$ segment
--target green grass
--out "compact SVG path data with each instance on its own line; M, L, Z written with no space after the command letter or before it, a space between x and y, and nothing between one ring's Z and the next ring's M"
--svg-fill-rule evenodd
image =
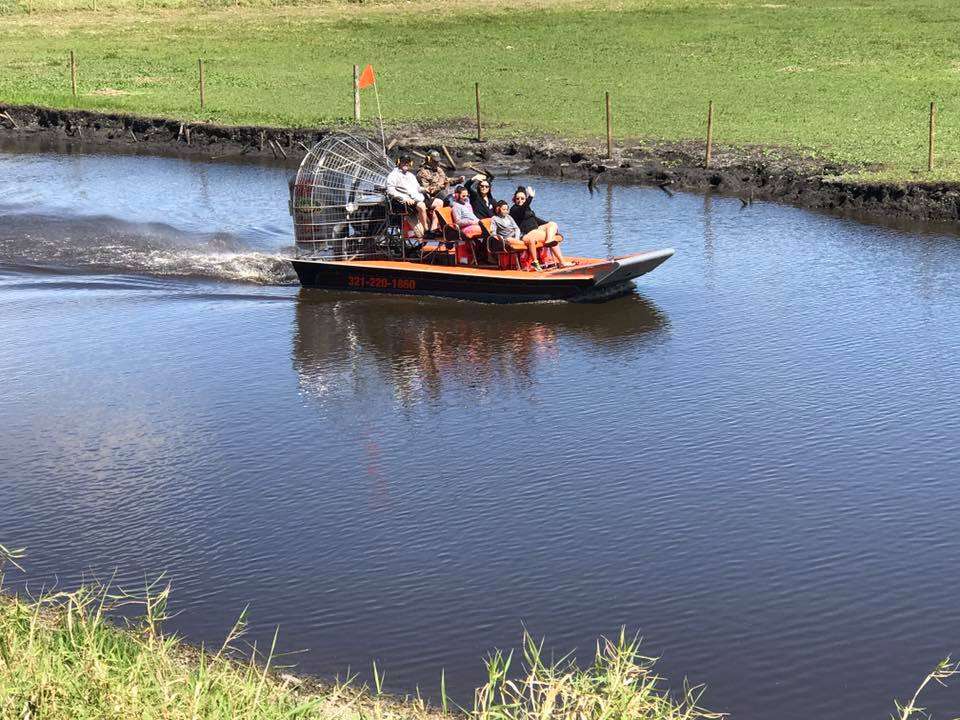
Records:
M475 707L451 711L443 673L439 674L442 697L438 708L429 707L419 696L399 699L383 695L384 673L373 663L373 688L349 680L322 685L283 672L274 653L276 633L270 648L241 650L240 642L246 625L244 613L219 648L194 648L162 630L171 587L156 581L135 593L91 582L72 592L56 592L32 599L2 593L4 563L14 563L23 553L0 546L0 720L82 720L160 718L167 720L285 720L448 720L453 716L472 720L694 720L718 717L698 708L699 692L686 686L678 698L671 696L653 670L654 660L640 655L638 642L621 634L617 639L598 641L594 663L582 670L569 659L547 663L542 656L542 646L525 635L523 668L512 667L512 656L497 652L487 659L488 682L476 691Z
M384 672L373 663L373 688L349 679L324 685L283 672L274 653L278 633L268 649L239 649L246 625L246 611L217 648L193 647L163 630L171 586L158 580L135 593L91 582L73 591L48 593L34 599L8 594L3 588L6 567L19 569L23 551L0 546L0 720L122 720L162 718L168 720L720 720L723 716L699 707L702 690L684 683L681 691L669 692L654 670L656 659L641 655L639 641L621 631L618 637L598 640L592 664L582 669L571 656L547 662L542 644L524 632L521 662L514 662L514 653L494 652L486 658L487 681L475 691L472 708L451 707L443 671L440 675L440 706L431 708L419 695L402 699L383 694ZM917 701L930 683L944 684L960 673L960 663L946 657L920 683L908 702L895 701L895 720L928 716Z
M486 121L498 135L557 134L576 139L597 139L603 134L603 92L612 93L617 138L672 140L703 138L707 100L716 104L715 143L733 145L755 143L808 150L841 161L880 164L882 180L960 178L960 6L952 0L715 1L629 0L607 4L550 0L539 6L525 0L512 10L504 0L444 5L442 16L430 14L437 4L418 0L395 4L335 2L283 6L260 0L238 6L213 0L0 0L0 100L255 124L314 126L346 121L352 114L351 64L371 62L377 70L386 123L471 117L474 81L480 81ZM931 99L939 106L938 171L926 173L927 111ZM207 110L198 112L196 58L207 59ZM70 48L78 53L80 99L71 99L67 59ZM374 94L369 89L363 94L365 113L374 111Z
M75 591L52 594L33 600L0 595L0 719L46 718L56 720L115 718L215 719L254 718L266 720L289 718L399 720L443 720L451 715L446 694L436 709L417 697L401 700L383 695L383 672L373 664L373 688L348 681L319 686L278 670L272 646L264 651L251 650L244 661L237 643L244 628L243 617L220 648L197 650L161 630L170 586L152 586L137 595L98 585L87 585ZM518 677L510 674L510 657L496 652L488 661L489 682L477 690L475 708L454 712L479 720L519 720L635 718L639 720L692 720L716 717L697 708L698 692L688 688L678 701L669 695L653 671L654 660L640 656L637 643L623 636L598 644L595 663L582 671L571 662L547 663L541 659L541 646L525 637L525 668ZM138 606L142 612L121 629L107 621L117 610Z

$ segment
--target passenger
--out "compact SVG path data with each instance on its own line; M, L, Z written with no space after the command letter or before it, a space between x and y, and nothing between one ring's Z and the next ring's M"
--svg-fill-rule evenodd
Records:
M440 202L440 205L450 202L452 193L449 186L454 183L461 183L466 179L462 176L455 180L448 178L439 162L440 154L434 150L427 155L417 173L417 179L423 192L429 199Z
M521 233L519 227L509 212L509 205L506 200L497 201L495 206L496 212L492 219L492 234L502 241L516 240L521 242ZM532 259L533 268L537 271L542 271L538 258L535 238L522 240L526 245Z
M395 211L403 212L418 218L418 224L414 231L418 238L422 238L429 226L428 222L426 198L422 192L416 177L410 170L411 160L410 156L402 156L398 159L397 166L386 177L386 192Z
M496 214L496 206L497 202L492 195L492 176L482 173L476 175L467 182L465 186L469 190L470 201L474 211L478 218L493 218Z
M480 224L479 219L474 212L469 200L469 191L461 185L456 187L452 204L452 213L453 219L463 235L468 238L476 238L483 234Z
M542 242L548 247L558 266L563 267L570 267L576 264L565 260L556 238L558 227L556 223L551 221L546 221L536 215L530 206L535 194L533 187L517 187L514 196L514 203L510 210L510 214L520 228L522 235L522 240L525 244L532 239L534 243Z

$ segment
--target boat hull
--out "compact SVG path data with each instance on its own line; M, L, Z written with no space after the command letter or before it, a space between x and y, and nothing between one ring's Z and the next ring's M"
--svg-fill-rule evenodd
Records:
M576 267L537 273L450 266L436 266L419 263L387 261L335 261L316 259L296 259L291 262L303 287L410 295L426 295L505 303L551 300L587 301L604 300L630 291L632 287L630 280L653 269L672 255L671 249L606 260L581 259Z

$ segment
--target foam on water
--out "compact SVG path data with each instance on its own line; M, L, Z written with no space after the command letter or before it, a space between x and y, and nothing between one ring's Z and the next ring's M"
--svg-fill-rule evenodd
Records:
M116 272L152 276L183 276L265 284L295 284L295 274L286 258L293 235L286 203L286 170L278 168L249 167L238 173L236 167L139 156L109 157L79 153L23 155L0 151L0 264L21 273L46 269L66 273Z
M243 240L228 233L192 233L158 223L133 223L101 216L75 218L18 214L5 216L0 231L0 263L16 269L50 268L86 272L119 271L161 276L199 277L262 284L296 284L296 276L284 252L269 252L252 248Z

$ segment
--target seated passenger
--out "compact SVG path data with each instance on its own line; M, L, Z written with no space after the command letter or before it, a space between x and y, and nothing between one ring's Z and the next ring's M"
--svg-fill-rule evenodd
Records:
M439 201L439 205L432 206L437 207L450 201L451 196L450 185L455 182L462 183L465 178L461 175L458 180L449 179L439 162L440 154L434 150L427 154L417 174L417 178L423 192L430 200Z
M497 203L492 196L492 175L480 173L467 182L465 186L468 190L472 207L477 217L482 219L495 217L496 212L495 208Z
M550 221L546 221L536 215L532 209L531 204L535 193L533 188L529 187L517 187L514 196L514 203L510 210L510 214L520 228L522 235L522 240L525 244L531 239L535 242L542 242L548 246L558 266L563 267L569 267L575 264L565 260L561 251L556 237L558 229L557 223Z
M520 228L509 213L509 205L506 201L502 200L496 202L496 213L493 217L491 223L492 234L502 241L514 240L521 241L521 235ZM526 244L532 260L533 268L537 271L541 271L542 267L539 263L535 239L530 238L522 241Z
M462 185L455 188L454 197L451 205L453 220L464 236L472 239L478 237L483 233L479 223L479 219L474 212L469 200L469 191Z
M422 192L416 177L410 170L411 160L410 156L402 156L398 159L397 166L386 176L386 192L395 211L401 211L418 218L418 224L414 231L417 237L423 238L428 225L426 198Z

